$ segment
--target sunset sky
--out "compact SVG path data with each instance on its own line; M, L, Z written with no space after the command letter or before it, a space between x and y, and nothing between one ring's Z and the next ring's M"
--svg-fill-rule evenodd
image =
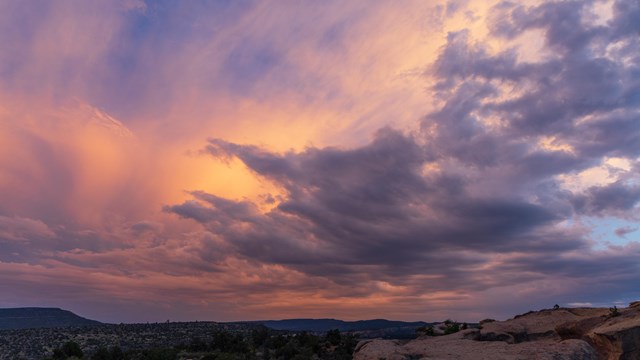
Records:
M235 1L71 1L0 0L0 307L48 306L65 308L86 317L108 322L203 320L223 321L309 317L319 318L476 321L488 317L502 319L530 310L560 306L619 306L640 298L640 8L638 0L520 1L419 0Z

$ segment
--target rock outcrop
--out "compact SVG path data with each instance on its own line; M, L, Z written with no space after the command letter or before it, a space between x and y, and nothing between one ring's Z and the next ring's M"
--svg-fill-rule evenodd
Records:
M593 346L598 354L598 359L615 360L635 360L640 359L640 307L638 301L630 304L629 308L616 310L616 316L606 315L584 319L559 325L556 330L561 337L566 338L580 338L585 340Z
M369 340L360 342L354 353L354 360L463 359L499 359L607 360L640 360L640 302L633 302L628 308L620 309L590 308L558 308L526 313L506 321L482 322L480 329L470 329L443 336L424 336L406 343L390 340Z

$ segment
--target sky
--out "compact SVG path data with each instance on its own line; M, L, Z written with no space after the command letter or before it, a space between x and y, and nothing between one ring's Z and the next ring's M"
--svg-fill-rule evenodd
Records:
M523 1L413 0L337 1L141 1L7 0L0 2L0 307L57 306L105 322L314 318L478 321L484 318L505 319L522 312L554 306L622 306L640 298L640 7L638 0Z

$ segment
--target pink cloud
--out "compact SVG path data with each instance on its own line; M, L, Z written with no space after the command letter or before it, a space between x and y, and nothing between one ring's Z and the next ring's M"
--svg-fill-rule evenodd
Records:
M472 321L559 302L608 301L592 287L596 281L614 293L633 296L638 249L636 243L596 251L587 231L569 223L586 214L637 218L637 173L638 133L635 125L637 45L630 20L637 9L614 11L606 25L592 28L578 2L490 8L491 2L396 2L256 3L159 3L139 1L35 4L7 0L0 5L0 21L9 30L0 34L0 285L16 291L0 293L0 306L54 305L78 309L107 321L155 321L163 318L227 320L307 316L348 318L381 317L431 320L450 317ZM572 192L560 186L555 177L580 171L613 156L630 162L613 185ZM538 47L557 56L528 62L522 34L535 38ZM538 145L551 138L570 152ZM615 40L616 48L603 48L604 40Z

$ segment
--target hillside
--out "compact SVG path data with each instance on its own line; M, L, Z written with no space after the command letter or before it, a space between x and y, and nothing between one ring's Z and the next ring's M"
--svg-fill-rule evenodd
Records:
M8 308L0 309L0 330L13 329L46 328L59 327L78 326L97 325L102 323L97 321L84 318L77 315L69 311L57 308L47 308L30 307L26 308Z
M330 330L338 329L342 332L352 333L362 339L373 338L381 338L408 339L415 338L417 328L430 325L429 323L423 322L413 322L393 321L382 319L351 321L345 321L334 319L288 319L284 320L269 320L255 322L275 330L292 331L296 332L303 331L314 333L324 333Z
M324 332L335 329L342 331L351 331L378 330L391 328L410 327L416 328L430 324L423 322L414 322L392 321L383 319L352 321L345 321L334 319L289 319L285 320L278 320L260 321L259 323L276 330L303 331Z

